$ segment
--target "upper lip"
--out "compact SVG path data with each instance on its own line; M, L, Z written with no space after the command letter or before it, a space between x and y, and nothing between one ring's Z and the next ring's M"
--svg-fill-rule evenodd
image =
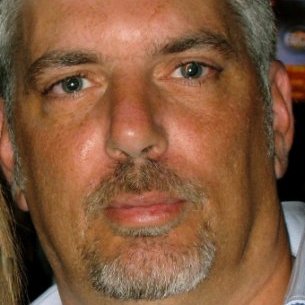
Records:
M143 207L143 208L152 206L157 205L161 205L174 204L183 201L183 199L172 196L166 193L158 192L145 192L147 193L140 194L124 193L120 194L113 199L106 208L128 208Z

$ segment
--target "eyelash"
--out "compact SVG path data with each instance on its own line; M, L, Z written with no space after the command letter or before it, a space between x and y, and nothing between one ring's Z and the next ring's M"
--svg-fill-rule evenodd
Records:
M174 71L187 65L192 63L196 63L204 68L207 68L219 73L221 73L223 69L221 67L213 65L208 64L204 62L193 60L194 61L187 60L189 61L182 61L176 65ZM84 73L78 73L76 74L72 74L60 79L59 80L54 82L50 85L43 89L42 94L44 96L48 95L53 88L66 80L72 77L87 78L89 76ZM193 85L195 86L199 84L200 86L203 82L204 80L204 76L203 79L200 76L198 79L194 78L183 78L183 80L179 80L189 85ZM178 77L177 80L178 82Z
M73 77L85 78L89 78L88 77L86 74L82 73L78 73L76 74L72 74L65 77L59 80L54 82L50 85L43 89L42 94L43 95L45 96L48 95L53 88L66 80Z
M194 60L190 60L186 61L182 61L176 65L174 70L176 71L176 70L185 66L192 63L196 63L204 68L210 69L213 74L213 72L217 73L221 73L223 70L224 69L217 65L206 64L208 63L200 61ZM204 82L205 78L206 77L199 77L198 79L194 78L188 78L190 79L184 78L182 79L183 83L185 83L188 85L193 85L195 86L199 84L200 85Z

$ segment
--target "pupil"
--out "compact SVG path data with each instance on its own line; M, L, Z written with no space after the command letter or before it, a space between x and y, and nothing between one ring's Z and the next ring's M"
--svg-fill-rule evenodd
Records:
M200 77L202 72L202 67L198 63L192 62L186 65L182 73L185 78L193 78Z
M73 77L69 78L65 79L63 85L63 90L68 93L71 93L79 91L82 89L82 79L79 77Z

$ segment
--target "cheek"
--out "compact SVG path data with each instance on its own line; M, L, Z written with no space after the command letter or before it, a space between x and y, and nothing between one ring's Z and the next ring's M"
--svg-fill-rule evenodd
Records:
M168 161L176 160L177 164L183 164L187 161L187 166L183 166L183 170L189 171L187 175L197 174L201 171L206 180L217 181L223 176L235 172L238 162L246 162L249 156L252 144L249 139L253 141L255 137L253 128L251 126L252 123L249 118L249 114L245 111L237 112L236 109L232 110L227 107L223 107L222 111L216 111L212 109L185 115L185 111L177 120L173 121L171 127L172 133L170 139L170 146L174 151L175 156Z
M26 178L25 195L33 221L51 263L70 257L79 239L84 233L86 225L86 219L82 205L85 196L95 187L102 175L106 171L105 160L103 153L103 134L101 125L93 121L67 128L62 126L50 128L31 128L27 125L18 136L18 143L24 174Z
M168 162L181 173L187 177L192 177L200 183L206 191L209 199L207 206L208 214L212 222L216 221L215 226L220 228L224 223L225 219L229 219L226 225L229 232L233 225L245 223L244 219L250 219L251 209L248 204L253 201L251 197L257 184L258 171L265 159L266 153L266 148L264 136L262 107L244 99L242 104L238 105L238 100L227 100L221 107L205 107L204 111L199 109L188 113L184 110L179 117L171 126L172 133L171 140L171 146L176 148Z
M93 120L91 121L83 121L82 124L69 124L69 126L55 125L46 127L40 126L41 127L25 125L19 132L17 140L20 154L23 172L26 179L25 193L32 215L41 214L48 217L42 217L46 222L61 211L62 213L61 218L69 217L76 220L81 221L82 215L80 206L83 199L101 179L102 173L107 172L106 158L103 153L104 149L104 141L103 126L98 122Z

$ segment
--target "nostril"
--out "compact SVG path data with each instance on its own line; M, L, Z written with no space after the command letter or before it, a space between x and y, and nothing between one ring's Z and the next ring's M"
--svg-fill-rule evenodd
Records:
M149 152L150 151L153 149L154 145L151 145L147 147L142 150L142 154L145 155L147 155Z
M106 151L108 155L109 156L114 159L117 160L123 160L129 157L128 153L124 150L120 149L113 141L109 140L106 145Z
M127 158L140 159L138 158L158 159L166 151L167 143L166 139L161 135L156 133L152 137L152 133L144 138L139 136L130 138L127 136L118 138L109 140L107 144L106 150L108 155L112 158L118 160L122 160Z

